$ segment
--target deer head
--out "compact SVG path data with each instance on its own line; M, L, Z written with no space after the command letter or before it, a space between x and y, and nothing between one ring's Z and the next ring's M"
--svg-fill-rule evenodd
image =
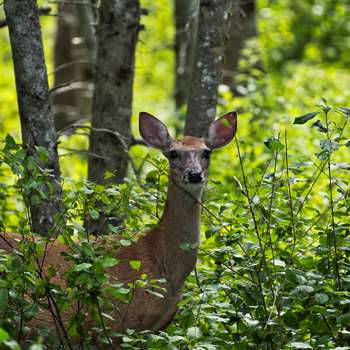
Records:
M210 156L212 150L225 146L233 139L237 128L237 116L236 112L231 112L226 114L217 120L212 122L209 127L206 136L202 138L187 136L182 139L175 139L171 138L166 125L155 117L145 112L141 112L139 118L139 123L140 133L145 142L151 146L161 150L168 159L170 167L170 179L179 186L190 192L196 192L204 187L207 181Z

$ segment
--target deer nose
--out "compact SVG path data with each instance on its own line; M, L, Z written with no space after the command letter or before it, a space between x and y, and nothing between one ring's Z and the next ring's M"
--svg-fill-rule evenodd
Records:
M200 183L202 180L202 173L197 171L190 171L188 174L188 181L192 183Z

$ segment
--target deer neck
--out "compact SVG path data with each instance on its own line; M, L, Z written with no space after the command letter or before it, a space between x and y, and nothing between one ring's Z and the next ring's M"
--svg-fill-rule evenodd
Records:
M160 221L161 226L170 238L173 245L176 240L179 244L184 243L199 243L200 224L201 202L201 198L203 187L199 189L195 193L191 193L182 188L172 181L170 180L168 188L168 194L167 199L162 217Z
M165 272L166 278L170 284L171 289L174 294L178 293L188 275L194 268L196 261L197 249L200 238L200 226L201 198L204 186L195 193L189 193L170 180L168 190L168 195L163 215L160 221L160 229L162 233L163 253L161 259Z

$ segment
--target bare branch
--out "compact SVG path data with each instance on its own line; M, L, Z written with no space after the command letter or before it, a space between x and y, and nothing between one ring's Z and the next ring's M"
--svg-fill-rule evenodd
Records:
M66 83L60 84L54 87L49 90L50 94L54 92L54 91L61 90L61 89L66 90L65 88L69 87L72 88L72 84L76 82L78 80L74 79Z
M88 60L75 60L61 65L56 68L51 72L47 75L51 75L60 71L73 65L79 64L83 64L90 65L94 67L95 67L95 64L92 62Z
M40 7L39 10L39 14L40 16L44 15L48 15L51 14L52 8L48 6L43 6L45 7ZM7 25L7 20L5 19L1 20L0 21L0 28L6 27Z
M50 1L47 3L54 4L61 4L66 5L64 4L75 5L87 6L96 9L98 9L98 6L93 4L89 2L79 1L73 1L75 0L69 1L64 0L60 1L52 1L54 0Z

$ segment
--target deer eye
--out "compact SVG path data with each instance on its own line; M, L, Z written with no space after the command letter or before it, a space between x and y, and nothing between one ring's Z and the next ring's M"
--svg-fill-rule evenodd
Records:
M169 151L168 155L169 159L174 159L178 158L179 154L176 150L173 150Z
M211 154L211 150L204 150L203 155L204 158L209 159Z

